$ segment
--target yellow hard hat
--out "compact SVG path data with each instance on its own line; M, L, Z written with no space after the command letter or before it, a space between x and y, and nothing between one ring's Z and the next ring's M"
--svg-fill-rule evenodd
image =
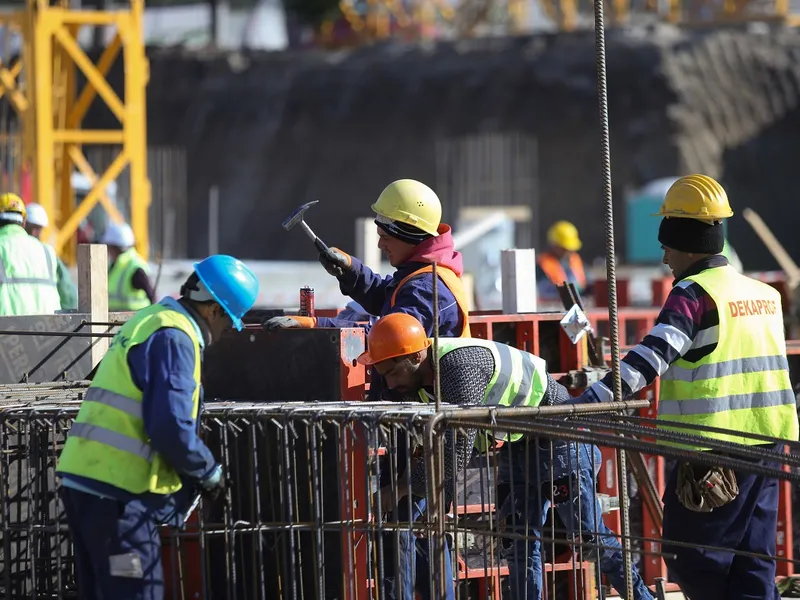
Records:
M411 179L402 179L393 182L385 188L371 208L380 216L391 221L398 221L415 227L433 236L437 236L442 214L441 203L435 192L428 186L418 181Z
M729 218L734 214L730 206L726 192L718 182L709 176L697 174L680 177L668 190L660 210L655 216L682 218L690 218L705 221L714 221Z
M0 220L10 221L14 222L23 223L27 216L27 212L25 204L21 198L17 195L12 193L3 193L0 197Z
M547 240L551 245L563 248L569 251L576 252L583 246L579 236L577 228L570 222L562 220L555 223L548 229L547 236Z

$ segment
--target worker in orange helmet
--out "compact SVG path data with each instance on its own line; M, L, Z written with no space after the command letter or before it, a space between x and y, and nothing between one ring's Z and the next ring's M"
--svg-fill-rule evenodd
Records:
M561 220L552 225L547 232L548 249L538 254L537 261L536 279L538 300L546 302L551 301L560 301L557 286L572 282L577 287L579 294L587 290L587 280L582 259L578 253L582 246L582 242L577 229L571 222Z
M507 442L498 454L498 483L509 490L500 511L515 515L510 528L523 535L514 540L509 560L511 597L541 600L543 592L543 573L539 537L547 510L552 505L567 528L575 535L582 535L588 549L596 547L600 569L618 589L624 591L625 577L620 543L602 521L602 510L595 493L595 476L600 464L599 450L590 445L553 440L551 459L550 440L543 440L548 450L540 450L536 439L525 440L524 434L493 431L493 438ZM570 393L549 374L544 359L505 344L473 338L440 338L437 349L442 401L462 406L531 407L569 403ZM429 403L432 398L435 362L432 344L420 322L409 314L397 313L380 318L368 333L368 350L358 357L358 363L375 367L389 387L406 395L406 399ZM408 501L394 502L411 495L414 521L426 508L425 457L415 456L411 462L411 470L380 490L380 506L383 513L398 513L392 521L409 522ZM483 441L475 429L464 431L449 429L444 436L444 482L445 510L449 512L458 474L464 469L478 438ZM399 540L401 572L410 574L403 582L407 598L411 598L413 569L406 566L414 559L412 531L401 531ZM545 498L542 489L552 470L556 484L562 480L572 482L581 490ZM632 571L634 586L633 600L653 600L635 567ZM452 574L447 570L445 597L453 597ZM427 540L417 540L417 553L430 555ZM417 580L428 574L417 571Z

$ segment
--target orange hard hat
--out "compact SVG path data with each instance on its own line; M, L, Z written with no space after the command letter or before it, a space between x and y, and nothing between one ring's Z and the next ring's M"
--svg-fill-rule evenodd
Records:
M421 323L414 317L405 313L393 313L380 318L371 329L367 338L368 350L360 355L357 360L361 364L369 366L393 358L413 354L430 346L430 341Z

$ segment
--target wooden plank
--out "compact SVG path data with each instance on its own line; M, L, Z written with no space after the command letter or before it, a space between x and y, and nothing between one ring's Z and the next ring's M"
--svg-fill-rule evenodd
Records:
M90 322L97 323L105 323L109 321L108 304L108 265L107 246L98 244L79 244L78 249L78 312L89 315ZM91 352L91 361L92 367L96 366L108 350L108 338L102 337L93 340ZM101 325L94 325L90 327L92 333L104 333L108 328Z

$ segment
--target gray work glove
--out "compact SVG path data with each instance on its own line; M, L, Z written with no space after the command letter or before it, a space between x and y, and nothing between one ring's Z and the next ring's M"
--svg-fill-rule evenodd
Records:
M290 328L313 328L317 322L313 317L293 316L277 316L269 319L262 323L262 328L265 330L272 330Z
M225 487L225 479L223 475L223 471L221 465L217 465L210 475L204 479L200 481L201 494L206 498L214 502L218 497L224 493Z
M331 247L324 251L319 253L319 261L328 273L338 278L344 275L352 266L351 256L335 247Z

